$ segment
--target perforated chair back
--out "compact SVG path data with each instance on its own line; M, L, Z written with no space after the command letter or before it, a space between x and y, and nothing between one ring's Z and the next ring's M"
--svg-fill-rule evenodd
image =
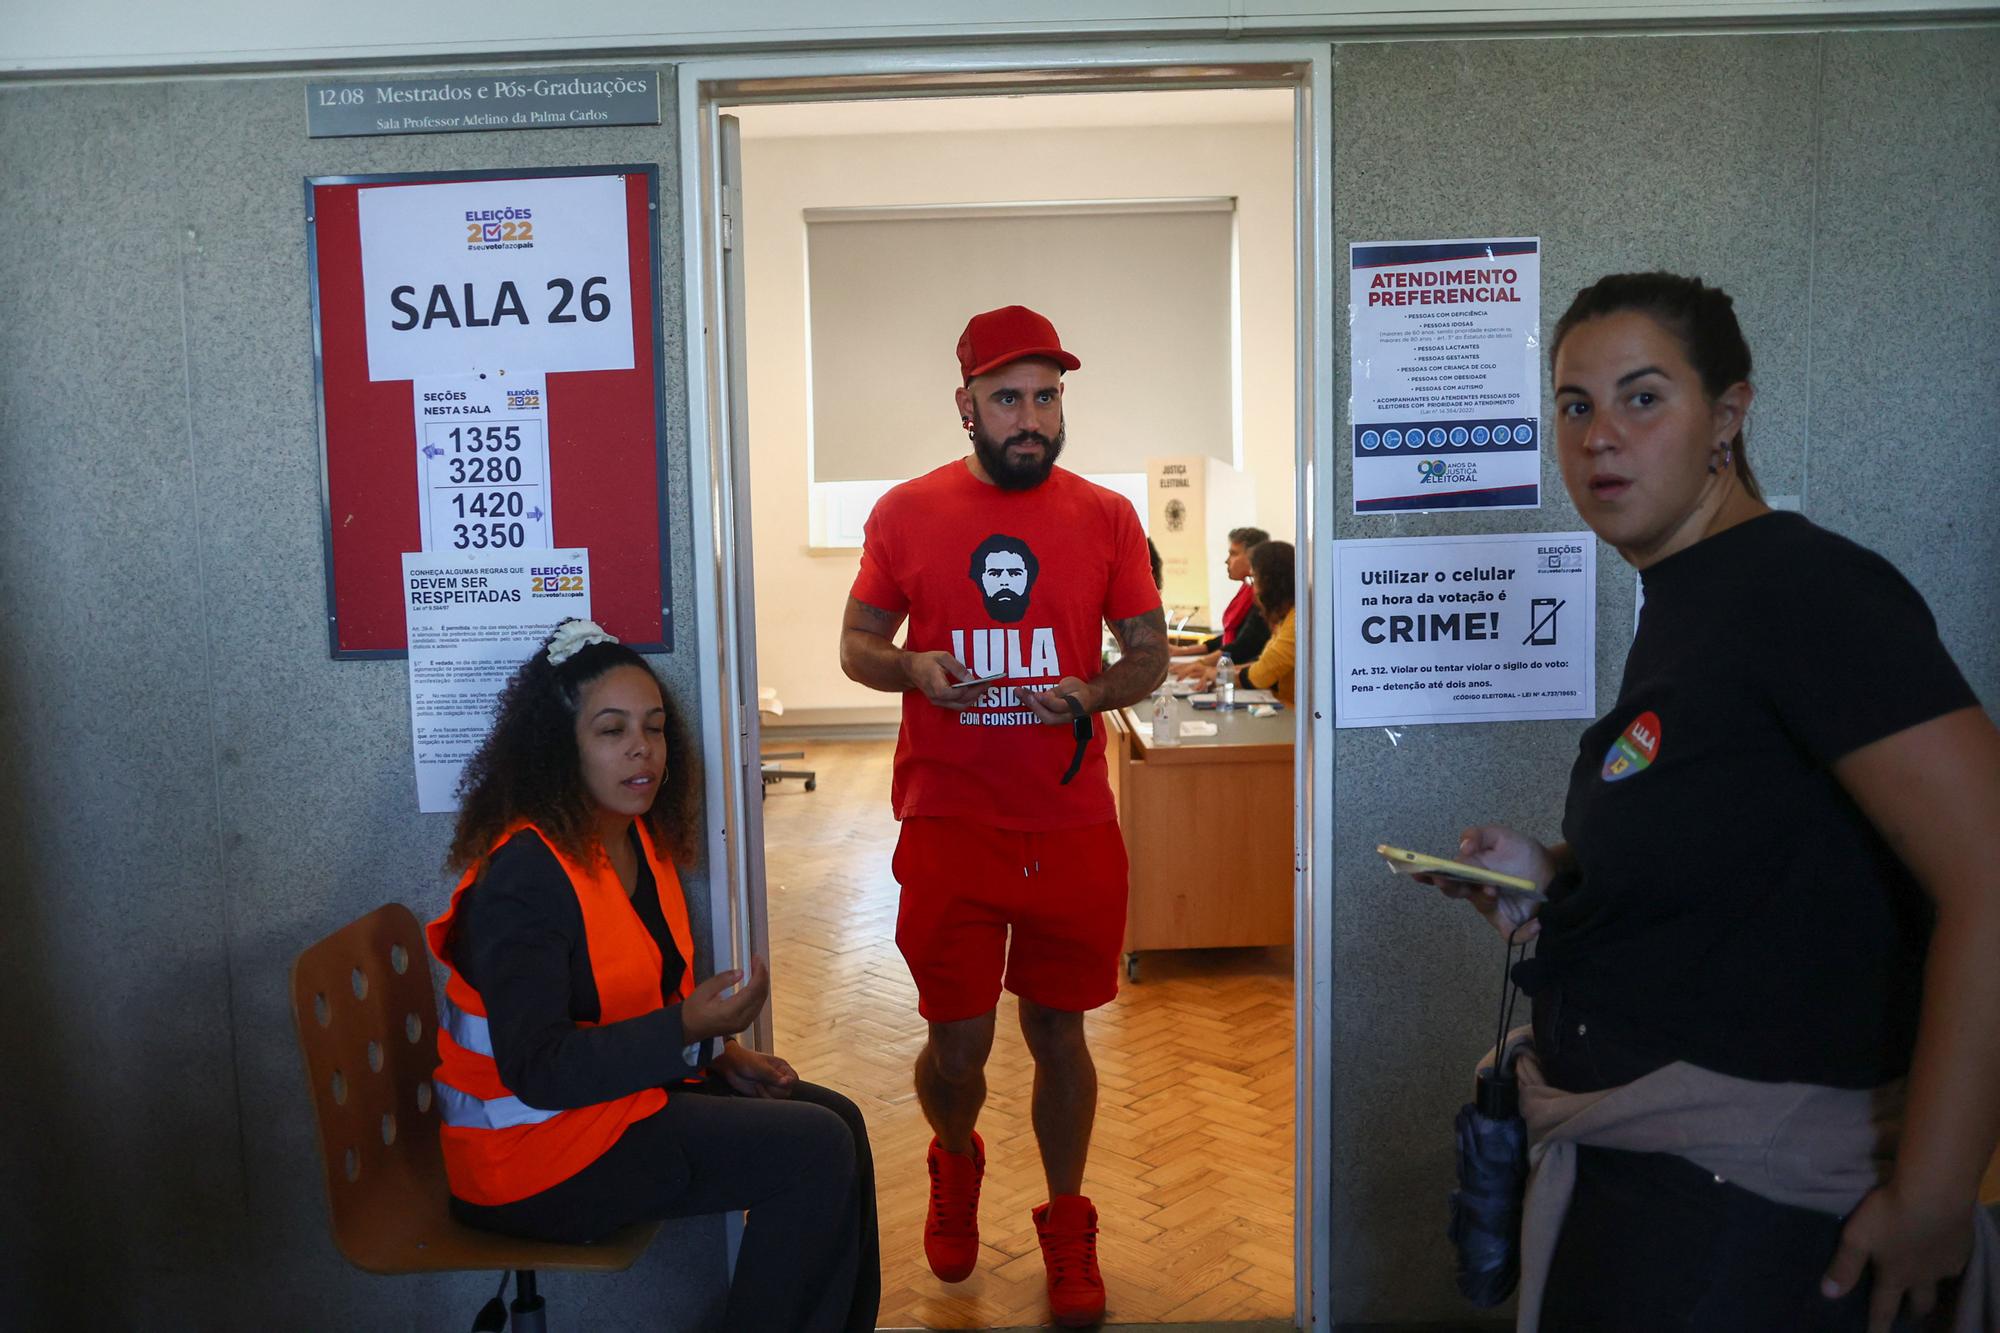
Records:
M612 1272L629 1267L657 1232L657 1224L632 1227L594 1245L560 1245L518 1240L464 1227L450 1216L431 1076L436 1066L436 1003L421 929L410 909L390 902L306 949L293 964L291 979L293 1008L317 1125L335 1243L350 1262L367 1271L384 1274L463 1269L565 1269Z

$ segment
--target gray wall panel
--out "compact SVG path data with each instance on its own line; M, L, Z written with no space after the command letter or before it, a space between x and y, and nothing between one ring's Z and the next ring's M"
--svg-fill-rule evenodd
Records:
M1662 267L1699 274L1735 294L1759 363L1755 461L1774 492L1797 491L1804 437L1817 37L1786 36L1371 44L1335 50L1335 259L1344 266L1347 242L1514 235L1543 238L1543 329L1548 330L1579 288L1606 272ZM1335 1318L1348 1320L1464 1317L1442 1231L1451 1176L1451 1116L1470 1093L1470 1067L1492 1040L1502 961L1500 942L1464 908L1387 874L1371 850L1379 840L1449 852L1467 823L1500 821L1555 841L1564 785L1584 721L1415 727L1340 732L1336 780L1334 1118ZM1544 452L1543 509L1474 515L1332 516L1337 536L1367 538L1583 528L1564 492L1551 443ZM1598 545L1598 688L1600 709L1614 699L1632 624L1634 575L1612 549ZM1345 327L1337 333L1336 372L1346 380ZM1352 494L1345 454L1338 461L1342 501ZM1544 421L1552 407L1544 362ZM1349 428L1344 403L1335 439Z
M1989 29L1954 33L1840 34L1826 38L1824 120L1812 330L1813 388L1808 514L1890 557L1930 600L1947 644L1990 711L2000 699L2000 468L1994 460L2000 429L2000 150L2000 34Z
M132 1326L143 1309L184 1300L198 1283L219 1282L242 1221L223 894L217 878L214 787L194 485L185 417L178 243L169 208L172 156L163 89L94 87L0 92L0 465L0 619L9 629L0 675L0 744L7 758L0 810L0 874L9 906L0 941L0 1042L9 1150L0 1155L0 1267L9 1295L4 1321L21 1327Z
M406 672L402 662L332 662L327 653L302 177L315 175L656 161L671 208L672 127L310 141L301 135L302 80L180 83L173 88L173 121L185 155L179 199L193 241L188 280L192 418L201 483L204 556L209 575L227 890L236 927L230 956L241 1029L280 1034L290 1024L286 969L303 944L388 899L404 900L425 917L441 909L450 885L440 869L452 819L415 813ZM243 1130L258 1273L283 1276L241 1288L239 1318L260 1326L292 1306L305 1273L319 1301L336 1300L367 1323L386 1308L431 1308L440 1316L475 1307L484 1279L410 1279L401 1294L345 1267L325 1237L313 1135L291 1041L242 1041ZM591 1288L596 1327L673 1305L668 1293L712 1286L720 1268L720 1226L711 1221L676 1224L635 1273ZM682 653L661 659L692 706L692 632L682 632ZM690 526L683 483L670 526L683 543ZM677 619L694 619L683 571ZM702 911L702 876L689 874L690 899ZM665 326L678 325L678 293L669 292ZM677 254L662 255L662 271L678 275Z
M486 1278L379 1279L349 1269L332 1248L286 993L289 962L311 940L392 897L434 913L450 887L439 868L451 820L415 814L403 664L327 659L302 178L309 174L637 161L659 163L667 217L676 216L673 128L335 141L303 138L303 79L260 79L22 89L0 92L0 283L0 608L23 646L0 671L0 738L11 758L0 856L15 898L1 946L11 1111L41 1148L4 1159L7 1272L23 1326L275 1328L313 1310L313 1326L459 1326L491 1291ZM604 1328L696 1328L720 1305L721 1226L714 1218L673 1224L631 1275L549 1280L559 1316ZM678 227L663 227L663 331L671 364L667 446L679 653L657 659L691 719L698 713L680 348ZM685 875L698 931L706 925L706 869Z

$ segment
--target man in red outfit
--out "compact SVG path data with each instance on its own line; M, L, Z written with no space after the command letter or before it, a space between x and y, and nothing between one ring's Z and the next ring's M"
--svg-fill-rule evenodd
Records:
M1163 679L1168 653L1164 620L1139 519L1126 499L1055 465L1065 443L1062 373L1080 368L1045 317L1013 305L972 317L959 341L958 409L973 452L887 492L869 518L859 572L845 611L839 656L849 678L904 698L891 798L902 827L893 867L902 890L896 939L911 969L930 1034L915 1067L916 1092L935 1135L927 1155L932 1184L924 1247L933 1270L945 1281L963 1280L976 1264L983 1145L976 1131L1001 988L1017 995L1023 1034L1036 1066L1032 1117L1051 1197L1034 1211L1056 1323L1079 1327L1101 1320L1106 1302L1094 1250L1098 1215L1081 1191L1098 1086L1084 1031L1084 1014L1115 997L1126 906L1127 860L1107 779L1104 732L1091 715L1144 699ZM1106 622L1123 648L1119 662L1104 669L1100 648ZM905 644L892 638L907 618Z

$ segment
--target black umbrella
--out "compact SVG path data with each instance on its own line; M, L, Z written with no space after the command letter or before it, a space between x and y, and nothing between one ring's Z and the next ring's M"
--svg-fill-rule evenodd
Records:
M1458 1188L1451 1192L1448 1235L1457 1252L1457 1284L1462 1295L1476 1306L1491 1307L1509 1298L1518 1283L1522 1204L1528 1170L1526 1126L1519 1112L1518 1088L1505 1044L1517 991L1510 982L1515 946L1509 941L1502 989L1499 1029L1491 1067L1481 1068L1476 1075L1474 1100L1460 1108L1455 1121Z

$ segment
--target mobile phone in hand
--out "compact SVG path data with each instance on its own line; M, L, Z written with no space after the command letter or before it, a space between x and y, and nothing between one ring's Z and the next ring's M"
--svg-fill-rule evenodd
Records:
M1546 902L1546 897L1530 880L1462 862L1440 858L1386 844L1378 844L1375 850L1394 872L1401 874L1428 874L1498 889L1505 897L1537 903Z

